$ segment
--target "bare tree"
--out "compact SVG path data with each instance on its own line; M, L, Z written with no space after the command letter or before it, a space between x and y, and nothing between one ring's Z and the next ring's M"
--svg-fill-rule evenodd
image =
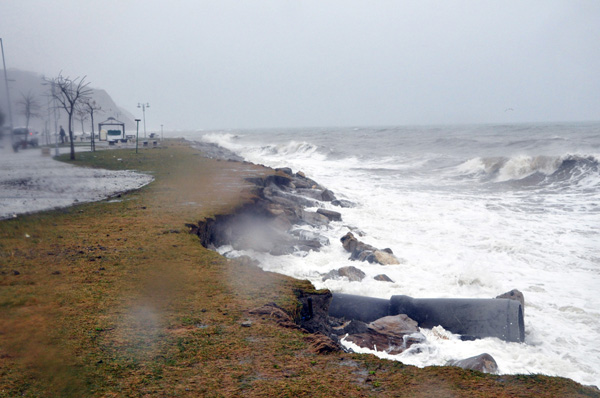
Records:
M75 157L72 123L73 125L73 117L78 104L88 99L92 92L91 88L88 88L89 84L85 82L85 76L81 78L79 77L72 79L69 77L63 77L62 72L55 78L45 80L57 88L53 91L53 95L59 104L66 112L68 116L68 127L70 142L70 159L74 161Z
M91 100L89 99L85 101L84 102L83 107L86 109L90 116L91 120L91 126L92 130L91 135L91 150L95 152L95 143L94 120L94 112L97 111L102 111L102 110L101 106L97 104L95 100Z
M87 110L83 107L85 106L83 102L81 102L76 110L76 119L80 121L81 122L82 134L85 135L84 127L84 123L88 118L88 114Z
M20 108L20 113L25 116L26 120L26 128L28 129L31 118L41 117L39 111L41 107L37 100L35 98L33 94L29 91L27 95L21 93L22 99L17 103Z

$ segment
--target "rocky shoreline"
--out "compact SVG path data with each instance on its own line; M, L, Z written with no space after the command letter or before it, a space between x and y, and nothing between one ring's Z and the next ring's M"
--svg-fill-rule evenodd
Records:
M274 169L272 175L246 179L251 185L249 202L231 214L220 215L200 221L196 224L187 224L190 232L198 236L203 247L215 250L227 244L234 250L251 250L268 253L275 256L293 254L302 256L330 244L329 239L304 227L322 227L332 222L342 222L341 213L323 207L353 207L354 203L337 199L334 193L299 171L295 173L289 168ZM422 343L427 339L419 331L419 324L404 314L386 316L369 323L353 319L336 318L329 315L332 293L326 290L309 293L298 293L298 298L302 306L299 317L286 319L287 323L294 323L306 331L323 336L320 343L324 351L343 349L341 339L361 347L398 354L416 344ZM350 232L340 238L340 242L349 255L349 260L389 265L400 263L389 248L379 249L360 241ZM476 357L452 361L447 365L479 370L490 373L498 372L496 362L489 354L482 354ZM193 147L200 150L208 157L229 161L244 162L238 155L214 144L194 143ZM366 276L358 267L349 266L331 270L322 276L323 280L346 277L351 281L360 281ZM497 297L519 299L524 306L522 294L516 290ZM247 256L237 257L240 262L258 265L257 261ZM392 282L387 275L382 274L375 277L379 281ZM306 208L318 209L313 212ZM265 312L273 313L272 308ZM265 311L257 309L259 314Z

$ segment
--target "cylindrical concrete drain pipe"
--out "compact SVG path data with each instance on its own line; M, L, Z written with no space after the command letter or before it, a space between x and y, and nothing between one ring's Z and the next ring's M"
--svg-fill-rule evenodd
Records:
M405 314L418 323L420 327L431 328L439 325L455 334L460 334L465 339L491 337L496 337L509 342L524 342L524 326L523 311L520 301L505 299L455 299L435 298L417 299L402 295L392 296L390 300L344 294L334 293L329 310L329 315L339 318L354 319L368 323L385 316L392 315Z
M329 315L338 318L344 318L348 320L359 320L366 323L369 323L377 319L390 315L390 300L370 297L338 293L334 293L329 308Z
M465 338L473 338L496 337L509 342L524 342L524 321L521 303L515 300L505 299L455 299L437 298L418 299L400 295L390 297L390 314L405 314L418 323L420 327L431 328L440 325L455 334L459 334Z

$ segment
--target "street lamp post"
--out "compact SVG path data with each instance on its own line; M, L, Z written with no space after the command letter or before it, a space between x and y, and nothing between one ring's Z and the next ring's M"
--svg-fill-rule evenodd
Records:
M55 156L59 156L58 137L58 127L56 99L55 89L55 85L54 81L48 81L50 82L43 83L41 84L45 86L50 85L51 87L52 104L54 120L55 130L54 128L55 142Z
M7 73L4 53L3 42L2 38L0 38L0 46L2 54L4 72L4 76L6 89L6 93L7 103L9 118L9 128L11 129L11 133L12 135L13 122L12 117L11 104L9 91Z
M165 140L164 139L163 130L163 126L161 123L161 141Z
M142 108L143 114L144 135L144 138L146 138L146 130L145 113L145 109L150 107L149 103L138 103L138 108Z
M136 155L138 152L138 141L139 129L139 125L140 119L135 119L136 123Z

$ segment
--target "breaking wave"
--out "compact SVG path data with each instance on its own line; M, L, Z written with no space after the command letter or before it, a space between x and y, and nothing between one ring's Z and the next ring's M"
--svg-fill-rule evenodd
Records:
M280 156L307 157L312 155L316 153L319 149L319 147L315 145L305 142L291 141L284 144L270 145L264 146L259 149L266 155L276 156Z
M600 182L599 176L600 164L598 157L591 155L582 155L569 154L561 156L533 156L521 155L508 158L507 157L473 158L459 165L456 169L459 175L474 177L487 181L500 183L505 182L530 180L534 183L551 183L562 182L572 184L577 184L586 180L591 180L595 183Z

